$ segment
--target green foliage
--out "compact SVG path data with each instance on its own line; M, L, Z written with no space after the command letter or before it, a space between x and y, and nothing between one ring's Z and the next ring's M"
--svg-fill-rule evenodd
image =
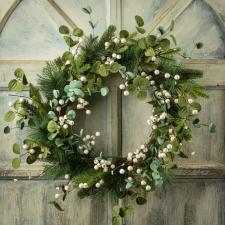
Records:
M59 27L59 32L62 34L69 34L69 32L70 32L68 27L64 25L63 25Z
M21 91L28 88L30 98L20 98L10 105L11 109L4 116L5 122L11 122L16 118L16 125L19 130L28 127L28 138L24 140L24 153L17 143L13 144L13 152L19 156L12 160L13 168L18 168L21 163L21 156L26 155L26 164L32 164L39 160L47 163L45 167L46 174L54 179L70 174L68 182L72 183L71 188L79 188L78 195L81 198L88 196L101 198L109 192L118 199L127 196L135 200L137 204L142 205L147 202L147 194L168 182L171 177L171 169L176 156L187 158L187 156L182 150L181 143L192 140L192 132L188 125L191 120L194 127L208 126L210 132L216 132L216 126L212 123L208 124L201 124L199 119L191 117L201 111L201 105L196 101L200 97L208 97L204 87L193 80L202 77L202 71L183 68L179 59L181 48L170 47L177 44L175 36L169 33L174 30L174 20L166 31L161 27L157 29L161 34L160 38L152 34L140 35L145 33L144 20L139 16L135 16L137 32L131 33L126 30L119 31L117 36L115 26L110 25L100 38L93 34L97 23L93 22L91 16L92 11L90 6L82 9L90 18L89 24L94 29L91 35L83 37L84 33L81 28L76 28L72 31L66 26L60 26L59 30L68 46L68 48L61 57L52 62L48 62L38 79L38 86L28 83L24 72L19 67L15 72L15 78L9 82L9 90L14 91ZM154 107L153 114L148 121L151 127L152 132L148 141L135 152L127 157L107 156L97 153L94 148L96 138L100 134L92 135L83 135L83 130L77 131L79 119L78 110L85 111L89 116L90 112L89 108L90 98L96 93L106 96L109 92L107 85L107 76L117 76L121 75L123 80L120 85L121 92L126 96L130 94L135 96L140 100L146 100L149 94L152 98L148 103ZM114 206L113 225L122 224L121 218L125 217L130 207ZM64 201L69 192L63 186L61 199ZM63 211L57 200L51 202L58 210ZM10 126L4 127L4 133L10 133ZM198 41L195 46L199 49L204 45Z
M64 211L64 209L60 206L58 202L54 201L50 201L52 202L49 202L49 204L53 204L56 209L60 211Z
M136 22L138 26L138 27L142 27L144 24L144 22L143 18L137 15L135 17Z
M15 158L12 160L12 166L14 169L18 169L20 166L21 162L21 158L19 157Z
M11 133L10 132L10 128L11 127L7 126L3 128L5 129L3 130L5 134Z
M10 122L14 120L15 118L15 113L13 111L9 111L5 114L4 119L6 122Z
M63 73L59 67L56 63L56 61L52 62L49 62L45 65L47 66L43 68L42 73L43 74L39 75L38 83L39 85L39 89L48 99L52 99L53 97L53 90L57 89L61 93L63 93L65 85L67 84L65 77L63 74Z
M13 152L16 154L20 154L20 149L19 145L15 143L14 145L13 143Z

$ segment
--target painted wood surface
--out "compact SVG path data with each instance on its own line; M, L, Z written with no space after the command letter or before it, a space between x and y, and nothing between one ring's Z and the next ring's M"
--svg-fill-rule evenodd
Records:
M7 88L8 81L13 78L13 71L18 67L23 67L29 80L35 83L36 77L47 60L53 59L62 53L66 47L62 38L58 33L58 27L61 23L72 27L81 26L86 32L90 31L88 24L88 16L81 12L81 8L90 5L94 12L93 17L99 22L95 33L100 35L109 24L114 24L120 29L127 29L134 30L135 22L133 18L135 14L140 14L145 20L145 27L150 32L156 33L155 29L159 26L168 27L171 20L175 19L175 28L174 33L177 37L178 44L187 49L192 49L194 43L198 41L204 42L204 48L200 50L193 50L193 60L183 61L186 67L204 70L204 78L200 80L212 97L209 101L202 101L203 110L199 117L206 122L210 120L216 123L218 131L216 135L210 135L206 129L194 130L193 141L192 145L185 145L185 150L188 155L195 151L195 155L188 160L179 161L179 169L175 171L176 179L173 185L166 187L151 195L148 204L142 207L136 207L126 222L127 225L225 225L225 135L225 60L225 4L223 0L117 0L0 0L0 123L1 128L5 125L2 118L7 109L8 102L13 98ZM36 175L41 171L42 167L41 163L30 166L24 165L18 170L12 170L10 162L13 157L11 146L14 142L23 140L19 132L14 131L7 136L1 133L0 140L0 225L44 225L49 224L72 225L110 225L112 201L109 197L95 202L89 199L79 200L76 196L76 192L72 193L65 207L65 213L60 213L47 204L54 196L55 183L62 181L51 181L46 178L36 181L29 181L27 177ZM152 110L145 102L141 102L131 97L124 97L118 88L121 81L119 77L115 77L106 81L110 88L110 95L105 98L97 97L92 108L92 113L90 117L79 116L78 128L84 126L86 134L100 130L103 135L97 142L98 151L106 154L123 155L135 149L140 144L145 141L149 131L146 122ZM11 180L16 177L23 180L15 183Z

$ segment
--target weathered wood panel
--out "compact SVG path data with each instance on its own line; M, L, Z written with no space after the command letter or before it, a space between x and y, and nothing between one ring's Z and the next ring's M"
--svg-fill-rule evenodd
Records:
M225 180L199 180L189 179L187 180L179 180L172 185L162 189L150 195L147 205L140 206L136 206L130 216L126 221L126 225L173 225L177 224L182 225L223 225L225 220L225 191L224 193L225 184Z
M65 212L61 212L57 210L48 203L54 199L54 195L56 191L55 188L58 182L48 181L18 181L16 184L12 181L0 181L0 204L4 204L0 213L1 225L43 225L47 224L62 225L86 225L107 224L107 210L105 210L104 204L107 200L99 202L94 202L89 199L85 199L80 201L75 192L71 193L65 205Z

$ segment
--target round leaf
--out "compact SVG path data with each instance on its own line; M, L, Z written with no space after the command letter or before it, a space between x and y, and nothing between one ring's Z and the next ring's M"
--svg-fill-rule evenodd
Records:
M20 167L21 162L21 158L17 157L18 158L14 158L12 161L12 165L14 169L16 169Z
M26 160L27 163L30 164L34 163L37 159L35 155L29 155Z
M13 152L16 154L20 154L20 148L18 144L14 143L13 146Z
M145 56L151 57L155 55L155 53L153 49L152 48L148 48L145 52Z
M9 111L5 114L4 119L6 122L10 122L14 120L15 118L15 113L13 111Z
M161 48L165 50L169 48L170 46L170 41L169 40L165 38L166 39L162 39L159 44Z
M102 96L106 96L108 94L109 90L107 87L104 87L100 89L101 94Z
M59 32L62 34L69 34L69 28L67 26L63 25L59 27Z
M138 197L136 198L136 202L138 205L142 205L146 203L148 201L144 198L142 197Z
M121 38L127 38L129 36L129 32L126 30L121 30L119 34Z
M51 120L52 121L49 121L47 128L50 133L55 133L53 132L57 131L58 127L57 123L55 121Z
M142 17L138 15L136 15L135 18L136 22L139 27L142 27L144 25L144 21Z
M76 115L75 111L73 110L69 110L67 113L67 118L70 119L70 120L75 119Z
M4 129L4 133L6 134L10 133L10 127L8 126L7 125Z
M83 36L83 30L79 28L75 28L73 32L73 35L79 37Z
M15 77L16 77L20 80L22 81L25 74L23 70L21 68L17 68L14 73Z
M210 123L208 127L210 132L211 133L215 133L216 131L216 125L212 123Z
M15 79L14 79L10 81L8 85L9 90L12 91L18 91L18 92L23 90L24 86L22 82L20 82Z

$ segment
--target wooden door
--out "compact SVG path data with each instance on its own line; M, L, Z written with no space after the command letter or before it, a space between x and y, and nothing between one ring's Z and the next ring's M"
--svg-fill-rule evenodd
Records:
M175 184L163 188L150 196L147 205L137 207L125 221L127 225L221 225L225 224L225 122L225 63L223 59L225 55L225 4L223 0L89 0L0 0L0 119L1 129L5 124L2 119L11 98L10 93L7 89L7 83L13 76L13 71L18 67L23 67L30 81L35 81L36 75L47 60L51 60L62 53L66 47L57 30L59 25L65 24L71 27L80 26L87 32L89 31L87 16L81 12L81 8L90 5L93 10L93 16L99 23L96 33L101 34L110 23L117 25L118 29L125 28L134 31L134 22L133 17L138 14L144 17L146 29L152 32L159 26L168 26L171 20L175 19L175 33L179 44L184 48L191 49L195 40L204 42L204 48L193 52L193 59L184 62L187 67L202 69L206 75L201 81L206 87L212 98L208 101L203 101L203 110L200 116L203 121L214 121L217 125L217 133L211 136L206 129L194 130L193 144L185 146L187 154L196 153L188 160L180 162L180 169L176 170ZM22 142L21 132L14 131L9 135L0 134L0 225L45 225L49 224L60 225L110 225L112 204L110 198L104 199L101 203L87 199L81 201L76 197L76 193L72 193L66 204L64 213L59 212L47 203L54 197L55 181L44 179L30 181L28 177L38 174L42 168L41 163L28 166L24 163L21 168L15 171L11 167L11 160L13 156L11 145L15 142ZM88 133L99 129L104 134L97 145L107 153L124 155L145 140L148 132L146 122L149 112L144 102L140 102L131 97L123 97L118 88L119 80L109 80L110 94L107 98L100 98L96 100L91 118L85 118L80 122ZM18 178L18 182L13 182L13 178Z

